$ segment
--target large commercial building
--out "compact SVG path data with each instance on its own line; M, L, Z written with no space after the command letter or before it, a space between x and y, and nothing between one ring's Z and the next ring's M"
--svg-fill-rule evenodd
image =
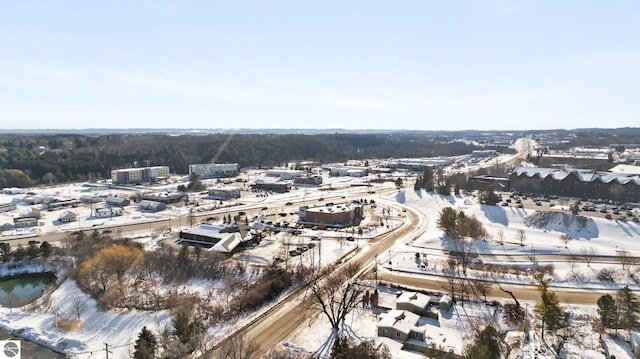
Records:
M239 174L238 163L233 163L219 164L211 163L209 164L195 164L189 165L189 174L196 174L199 178L204 179L216 178L233 177L237 176Z
M225 200L236 199L241 197L241 189L237 187L216 187L214 188L209 188L208 193L208 197L212 199L219 200Z
M623 173L617 172L596 171L584 169L575 169L524 167L517 167L510 175L509 182L510 188L517 191L536 194L565 196L588 199L618 200L628 202L640 202L640 175L630 172Z
M132 168L113 170L111 172L112 183L120 185L129 184L137 184L154 182L168 178L170 174L170 170L168 166L152 166L154 167Z
M349 204L327 204L326 206L306 208L304 207L300 207L300 219L299 223L308 226L316 226L319 228L341 228L348 227L359 224L363 217L362 206L351 203Z

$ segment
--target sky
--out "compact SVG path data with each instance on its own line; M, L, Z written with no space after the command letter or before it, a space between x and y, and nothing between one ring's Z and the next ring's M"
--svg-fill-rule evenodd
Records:
M133 1L40 1L8 0L0 2L0 129L173 128L231 129L242 128L441 130L513 130L600 127L611 128L637 126L640 109L636 96L640 91L640 2L629 0L609 2L583 0L383 1L374 0L272 1Z

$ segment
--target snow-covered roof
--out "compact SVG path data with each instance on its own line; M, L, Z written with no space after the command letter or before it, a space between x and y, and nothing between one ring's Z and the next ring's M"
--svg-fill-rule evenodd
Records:
M427 308L430 300L430 297L421 293L413 292L403 292L396 300L396 305L401 304L409 304L417 307L422 309Z
M628 165L623 164L619 164L610 169L609 172L616 173L625 173L629 174L640 175L640 166Z
M215 244L210 250L211 251L229 253L235 249L242 241L240 233L231 233L228 237L224 238Z
M571 175L575 176L579 181L588 182L599 181L603 183L609 183L614 181L620 184L632 183L636 185L640 185L640 175L632 173L627 173L596 171L585 169L568 169L550 168L528 167L516 167L514 173L518 176L523 176L532 177L537 176L542 179L549 177L554 180L562 180Z
M416 314L409 311L403 310L392 310L387 313L383 315L380 321L377 326L380 327L392 327L397 330L408 335L413 328L415 328L420 318L420 316Z

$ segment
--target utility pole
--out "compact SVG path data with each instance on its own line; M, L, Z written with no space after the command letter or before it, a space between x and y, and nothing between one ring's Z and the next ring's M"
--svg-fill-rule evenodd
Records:
M109 351L108 347L109 349L109 345L106 343L104 343L105 347L106 359L107 359L110 357L108 356L110 351Z

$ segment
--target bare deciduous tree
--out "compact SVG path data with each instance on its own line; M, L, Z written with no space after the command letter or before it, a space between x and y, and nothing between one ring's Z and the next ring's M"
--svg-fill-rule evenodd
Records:
M580 251L585 262L589 267L594 258L597 254L598 252L596 248L592 247L583 247Z
M86 308L86 304L84 300L80 297L74 297L71 303L73 310L76 315L78 320L82 319L81 318L81 315L84 311Z
M515 237L520 243L521 246L524 246L524 242L526 241L526 232L522 229L518 229L516 232Z
M572 240L572 237L568 234L564 234L560 236L560 239L563 243L565 248L567 248L568 242Z
M242 334L245 334L241 332L226 341L220 348L218 359L249 359L258 349L254 341L247 337Z
M359 306L366 288L355 278L358 268L355 264L347 264L333 273L324 276L320 276L311 282L308 291L310 298L309 308L322 312L330 322L332 329L337 331L347 315L354 309Z

